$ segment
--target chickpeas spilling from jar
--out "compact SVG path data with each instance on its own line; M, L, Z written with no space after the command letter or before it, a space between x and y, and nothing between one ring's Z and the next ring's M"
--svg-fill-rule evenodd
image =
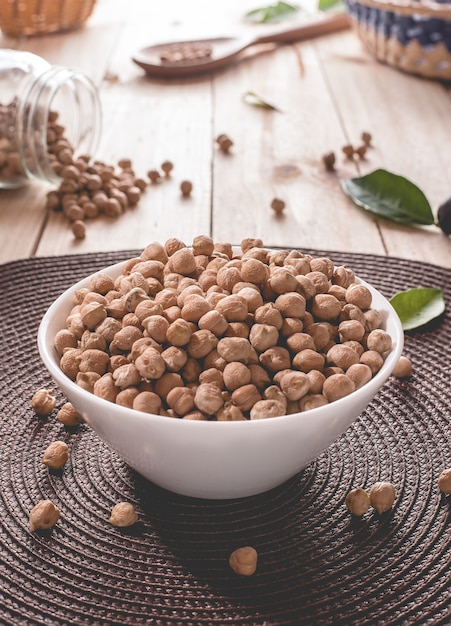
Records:
M268 250L259 239L243 239L240 254L235 254L230 243L214 242L209 236L197 236L189 247L175 237L162 244L155 242L148 245L140 255L125 262L122 273L115 279L102 272L95 275L88 287L78 290L64 328L56 334L55 343L63 372L83 388L106 400L140 411L185 419L228 421L261 419L310 410L342 398L364 385L379 371L392 347L390 335L383 330L381 313L372 308L371 291L357 282L353 271L345 266L335 267L330 258L316 258L295 250Z

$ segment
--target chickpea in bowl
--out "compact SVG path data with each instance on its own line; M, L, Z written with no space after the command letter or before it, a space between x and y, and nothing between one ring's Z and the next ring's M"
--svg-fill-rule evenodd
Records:
M335 266L330 258L315 258L296 250L269 250L258 240L243 240L240 251L225 243L215 243L207 236L198 236L189 247L177 239L149 244L138 257L103 269L72 286L51 305L41 323L37 339L41 357L58 386L91 427L136 470L157 485L183 495L213 499L236 498L264 492L291 478L336 440L365 409L393 371L403 349L403 332L398 316L384 296L344 266Z

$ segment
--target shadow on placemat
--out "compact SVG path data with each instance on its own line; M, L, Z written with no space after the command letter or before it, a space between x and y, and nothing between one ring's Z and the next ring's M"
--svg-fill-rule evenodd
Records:
M178 496L153 485L131 469L85 425L67 430L55 418L37 419L30 407L31 396L39 386L55 388L59 408L65 401L40 362L36 346L36 332L43 313L54 298L76 280L108 264L132 256L132 252L110 253L26 260L4 265L0 272L0 336L3 358L0 396L0 625L70 624L112 626L121 624L266 626L332 624L451 624L449 585L451 507L449 499L438 492L436 480L443 468L451 466L450 414L450 270L413 262L374 256L315 251L350 266L389 297L397 291L421 284L443 288L448 311L439 323L406 335L406 354L413 360L414 374L410 380L390 379L369 407L338 441L297 476L268 493L238 500L210 501ZM391 480L397 489L395 508L381 515L371 510L360 519L350 515L343 504L347 492L355 486L368 487L378 480ZM61 510L61 519L51 531L32 534L28 528L28 513L37 501L49 497ZM227 564L231 551L243 545L255 546L259 556L257 571L252 577L237 577ZM45 447L56 439L65 440L70 449L70 460L62 472L51 472L39 461ZM135 503L140 522L121 531L108 523L111 507L121 499Z

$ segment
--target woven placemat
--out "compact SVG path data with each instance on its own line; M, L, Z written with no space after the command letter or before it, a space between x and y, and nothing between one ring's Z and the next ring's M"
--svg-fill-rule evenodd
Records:
M174 495L154 486L134 472L85 425L68 431L55 418L37 419L30 406L31 395L42 386L56 388L39 359L35 340L39 321L52 299L76 280L108 264L133 256L132 251L22 260L0 266L0 336L2 356L0 394L0 625L6 625L201 625L266 626L309 624L450 624L451 501L438 492L436 480L443 468L451 466L451 322L451 270L430 265L376 256L313 251L349 266L389 297L397 291L420 285L443 288L448 312L435 324L406 336L405 354L413 361L414 373L410 380L390 379L367 410L338 441L295 478L266 494L238 500L206 501ZM379 479L393 481L398 497L393 510L380 516L371 510L361 519L354 519L343 506L347 492L358 485L367 488ZM37 501L49 497L61 510L61 519L52 531L32 534L28 528L28 513ZM228 567L229 552L242 545L253 545L259 553L258 571L252 577L238 577ZM71 459L61 473L51 473L40 461L43 450L56 438L68 442ZM128 530L118 530L108 523L111 507L122 499L135 503L141 520ZM57 390L58 407L66 400Z

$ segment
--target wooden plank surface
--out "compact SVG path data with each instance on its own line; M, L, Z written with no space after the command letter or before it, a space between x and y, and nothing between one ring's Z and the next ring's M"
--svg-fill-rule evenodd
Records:
M408 177L425 191L435 212L439 204L451 194L449 157L451 145L451 128L444 122L451 117L450 92L443 85L404 74L375 61L363 48L352 30L272 50L262 49L244 61L214 75L182 80L150 80L130 59L135 50L155 42L234 33L265 32L275 27L246 25L242 19L245 11L256 6L251 0L217 3L201 0L186 3L180 0L157 5L136 0L100 0L86 27L70 33L14 41L0 36L0 47L18 47L42 55L52 63L80 68L98 84L104 119L102 137L96 157L112 164L122 157L130 157L139 176L168 159L174 163L173 175L158 186L149 186L137 207L115 220L103 218L89 222L85 240L75 240L61 214L45 213L44 201L47 185L31 184L22 190L0 192L0 262L28 256L142 247L151 240L176 236L188 242L198 233L211 233L215 239L238 243L245 236L261 237L267 245L295 246L385 254L428 261L451 267L451 241L437 227L419 228L399 227L356 208L341 190L339 179L383 167ZM345 143L359 143L362 130L372 132L374 145L363 162L352 163L344 159L340 150ZM243 94L251 89L279 106L281 113L259 109L243 102ZM219 133L227 133L235 143L229 154L222 153L214 142ZM337 154L336 172L326 172L321 157L331 150ZM192 180L194 190L190 199L182 199L179 188L182 179ZM284 214L278 218L269 206L275 196L286 202Z

